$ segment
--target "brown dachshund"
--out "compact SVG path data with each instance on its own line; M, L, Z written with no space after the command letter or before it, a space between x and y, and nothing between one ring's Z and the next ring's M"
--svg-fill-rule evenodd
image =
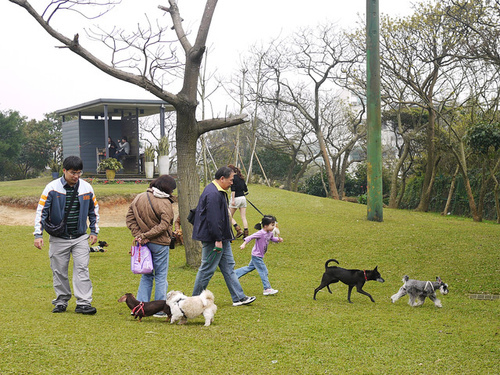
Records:
M165 300L157 300L149 302L141 302L136 299L132 293L127 293L119 298L117 302L126 302L127 306L131 309L131 313L135 318L139 318L139 321L141 321L143 317L151 316L161 311L165 312L167 315L167 320L171 318L171 313L170 306L167 305Z

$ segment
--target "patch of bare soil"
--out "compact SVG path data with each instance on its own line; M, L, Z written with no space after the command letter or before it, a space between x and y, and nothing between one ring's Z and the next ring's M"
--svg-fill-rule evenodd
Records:
M100 209L99 213L100 216L99 227L126 227L126 216L130 203L124 199L111 202L106 202L99 205ZM0 205L0 225L15 226L17 225L30 226L34 225L36 209L22 206L4 205ZM174 212L174 216L176 217L178 213L178 207L176 202L173 206Z
M0 199L0 225L13 226L19 225L28 226L33 226L35 218L38 200L31 199L25 199L17 201L8 200L8 201ZM126 227L126 215L130 204L135 196L128 197L118 196L108 197L108 199L99 201L99 212L100 216L99 227ZM173 205L174 217L178 216L178 205L176 201Z
M9 206L0 205L0 225L14 226L18 225L29 226L34 225L35 215L35 209L30 208ZM119 204L100 206L100 218L99 227L124 227L126 214L130 203L125 204L121 203Z

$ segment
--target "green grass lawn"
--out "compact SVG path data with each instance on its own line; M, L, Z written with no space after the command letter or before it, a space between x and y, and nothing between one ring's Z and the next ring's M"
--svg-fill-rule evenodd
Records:
M212 326L205 328L201 317L183 326L171 325L158 318L144 318L141 324L131 318L129 308L116 300L125 292L136 293L140 276L130 273L128 249L132 238L127 228L102 228L99 237L111 244L107 253L91 253L90 270L94 288L94 305L99 311L94 317L74 314L75 300L71 300L67 313L51 314L54 295L48 257L48 243L41 251L33 247L32 227L0 227L0 235L5 239L0 254L3 261L0 270L1 289L0 374L54 374L58 373L111 374L201 374L498 374L500 338L500 317L499 300L485 301L469 299L471 293L500 293L500 226L492 223L476 223L466 219L396 210L384 209L384 223L366 221L366 206L309 196L251 184L249 199L262 211L277 216L284 243L270 245L265 259L272 286L280 291L277 295L264 297L259 276L255 271L240 279L247 295L257 295L257 300L250 306L233 307L221 274L217 271L209 285L219 309ZM320 283L325 261L333 257L345 268L378 268L386 283L368 282L364 289L372 295L376 303L353 291L352 304L347 303L347 285L333 284L331 295L324 288L313 301L313 291ZM428 299L422 307L411 308L405 297L393 305L389 298L400 288L404 274L416 279L433 280L439 275L449 285L450 293L440 297L444 308L438 310ZM168 280L169 288L191 293L197 271L185 266L184 248L179 246L171 252ZM249 263L251 247L240 251L241 240L236 240L233 249L238 267ZM96 193L106 195L104 188L112 190L112 194L128 194L137 187L129 185L106 187L97 184ZM249 205L248 215L251 226L260 220L260 215ZM0 195L5 196L8 183L0 183ZM45 182L33 189L33 195L38 196Z

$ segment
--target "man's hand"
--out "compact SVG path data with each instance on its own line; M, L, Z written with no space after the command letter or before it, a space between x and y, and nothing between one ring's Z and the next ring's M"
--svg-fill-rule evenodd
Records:
M89 236L90 246L94 245L97 241L97 237L96 235L92 235L92 234Z
M39 249L42 249L44 242L43 243L43 238L35 238L34 242L34 246Z

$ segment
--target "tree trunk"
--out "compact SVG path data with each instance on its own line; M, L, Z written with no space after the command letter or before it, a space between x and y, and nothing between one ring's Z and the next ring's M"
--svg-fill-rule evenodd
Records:
M428 108L429 118L427 128L427 135L426 139L427 149L427 162L424 180L422 188L420 201L416 211L427 212L429 208L430 204L432 187L434 181L433 176L434 176L435 160L436 157L435 152L435 124L436 116L435 112L433 108Z
M340 169L340 173L339 180L340 178L339 185L339 199L343 199L345 195L345 182L346 172L349 165L348 161L351 149L349 148L347 149L346 149L343 155L342 163Z
M468 176L466 159L463 142L460 142L459 146L460 154L458 154L452 147L452 151L457 159L460 167L460 170L464 179L464 184L466 191L467 196L472 217L473 217L473 221L477 222L481 221L477 213L477 210L473 194Z
M482 221L484 209L484 203L486 194L488 189L487 188L491 179L492 176L487 177L488 166L488 164L486 156L483 161L482 167L481 184L478 202L477 214L478 214L479 221Z
M406 186L406 177L407 173L406 170L403 174L401 181L401 185L399 190L399 195L398 195L396 207L400 207L401 206L401 202L403 198L405 192Z
M184 112L178 109L177 114L176 144L177 150L178 170L183 172L178 174L177 186L179 206L179 212L181 219L181 225L183 232L185 247L186 264L192 267L199 266L201 259L201 246L199 242L192 240L192 232L193 226L187 220L187 216L191 208L196 208L200 192L200 183L196 163L196 146L198 138L194 110Z
M444 209L441 214L442 215L447 215L450 209L452 197L455 191L456 185L456 177L460 169L461 168L458 164L453 175L446 204L445 205Z
M404 139L403 153L396 164L391 179L391 183L389 203L388 208L398 208L398 185L399 173L407 156L408 156L410 143L409 140Z
M321 129L318 128L316 131L317 138L319 143L320 149L325 165L328 180L328 184L330 189L329 197L335 199L339 200L339 197L335 181L335 177L332 169L328 153Z

